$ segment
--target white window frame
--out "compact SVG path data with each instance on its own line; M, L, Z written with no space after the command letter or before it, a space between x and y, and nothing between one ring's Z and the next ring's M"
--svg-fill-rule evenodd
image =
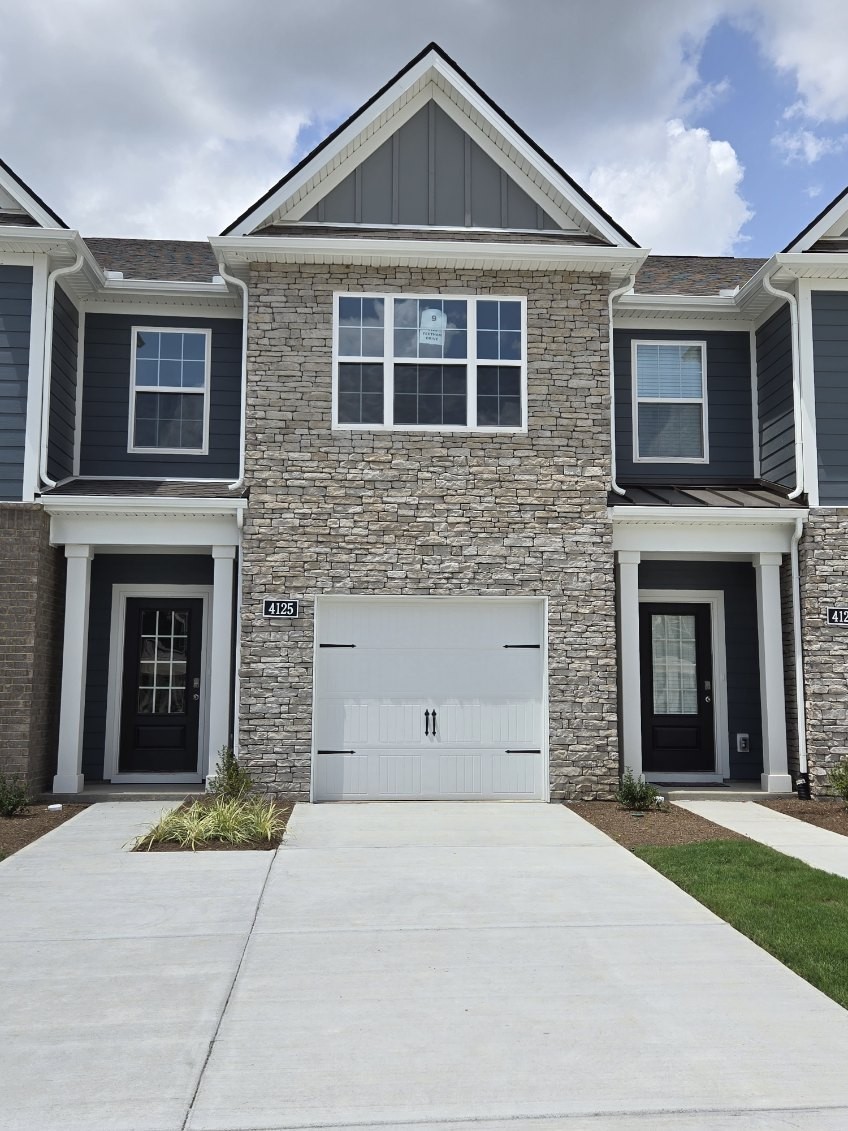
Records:
M710 460L709 451L707 353L707 343L703 340L634 339L631 342L632 444L634 464L708 464ZM675 457L641 456L639 450L639 415L638 411L640 403L661 404L697 404L701 406L701 419L703 443L703 457ZM698 347L701 352L702 378L702 396L698 398L640 398L638 394L638 378L637 359L639 346Z
M343 431L393 431L460 433L525 434L528 430L527 363L527 296L508 294L453 293L365 292L342 291L333 293L332 342L332 429ZM394 389L394 368L396 364L432 364L465 365L467 377L467 425L422 425L385 423L393 413ZM467 359L395 359L394 354L394 299L439 300L461 300L467 303L467 331L469 346ZM338 419L339 364L382 364L384 368L384 424L340 423ZM339 300L346 297L384 300L384 356L371 358L338 356ZM477 345L476 300L508 301L521 303L521 362L476 358ZM482 366L504 366L519 370L522 423L519 427L477 426L477 367Z
M132 325L131 330L131 351L128 435L128 454L141 454L204 456L209 453L209 432L211 377L211 328L202 327L162 325ZM180 333L203 334L205 338L205 352L204 357L205 372L203 388L163 387L136 387L136 366L137 334L144 333ZM202 438L202 446L198 448L172 448L140 446L134 444L136 396L138 392L163 392L167 394L186 394L203 396Z

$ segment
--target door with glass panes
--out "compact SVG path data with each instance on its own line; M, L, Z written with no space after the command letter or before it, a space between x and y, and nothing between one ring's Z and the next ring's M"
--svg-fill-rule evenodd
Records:
M715 752L711 634L711 606L707 603L645 603L640 603L640 634L643 764L644 772L667 773L714 772Z
M199 599L168 600L127 598L119 759L119 772L123 774L193 773L197 771L200 711L201 647L203 602Z

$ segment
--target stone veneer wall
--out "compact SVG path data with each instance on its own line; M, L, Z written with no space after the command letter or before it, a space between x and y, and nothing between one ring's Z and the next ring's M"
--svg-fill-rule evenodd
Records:
M807 746L811 786L817 794L828 792L827 773L829 767L848 755L848 628L827 625L824 612L828 605L848 606L848 508L818 508L811 511L800 546L800 570L802 598L807 727Z
M259 265L251 271L246 475L251 491L244 531L240 751L259 782L269 791L306 796L310 772L314 595L318 593L548 595L551 786L553 797L610 797L618 778L614 572L611 524L606 516L606 486L609 467L606 277L565 273L481 272L426 269ZM347 291L528 295L529 434L522 435L331 431L332 292ZM285 626L261 618L261 598L270 594L302 598L303 617Z
M49 520L39 505L13 503L0 506L0 663L0 772L25 777L33 791L49 788L54 773L57 744L61 645L64 602L64 556L49 544Z

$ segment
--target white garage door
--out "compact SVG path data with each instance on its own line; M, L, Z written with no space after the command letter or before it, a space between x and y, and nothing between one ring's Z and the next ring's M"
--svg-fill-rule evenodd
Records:
M544 603L537 599L488 599L448 600L321 598L317 604L314 793L315 800L414 799L544 799L545 790L543 723L544 651Z

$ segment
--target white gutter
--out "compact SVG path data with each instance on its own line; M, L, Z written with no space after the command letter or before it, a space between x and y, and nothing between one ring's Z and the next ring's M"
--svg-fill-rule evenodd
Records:
M794 430L794 451L796 475L796 487L789 493L788 498L793 499L801 495L805 489L804 476L802 415L799 360L800 356L799 324L797 300L791 292L775 288L771 281L773 273L763 276L762 282L764 290L774 297L788 301L790 311Z
M793 613L793 642L799 764L799 772L807 775L808 767L806 736L806 710L804 688L804 671L801 620L801 605L799 559L798 545L803 531L803 518L796 518L795 529L791 543L791 574Z
M610 413L610 438L611 442L610 483L612 491L622 496L626 494L625 490L617 484L616 434L614 344L613 319L613 304L616 299L634 288L635 282L635 273L630 275L625 284L609 293L608 300L609 335L608 341L609 357ZM635 421L632 427L636 427Z
M39 473L42 484L52 489L58 484L49 477L47 470L49 439L49 420L52 382L53 332L53 319L56 278L77 272L83 264L84 256L80 251L72 265L54 269L47 278L43 374L41 436Z
M243 486L245 475L246 420L247 380L248 320L248 287L244 281L228 273L219 259L218 264L219 275L228 283L232 283L242 291L242 355L241 378L241 401L239 453L239 474L237 480L229 484L229 490L237 490Z

